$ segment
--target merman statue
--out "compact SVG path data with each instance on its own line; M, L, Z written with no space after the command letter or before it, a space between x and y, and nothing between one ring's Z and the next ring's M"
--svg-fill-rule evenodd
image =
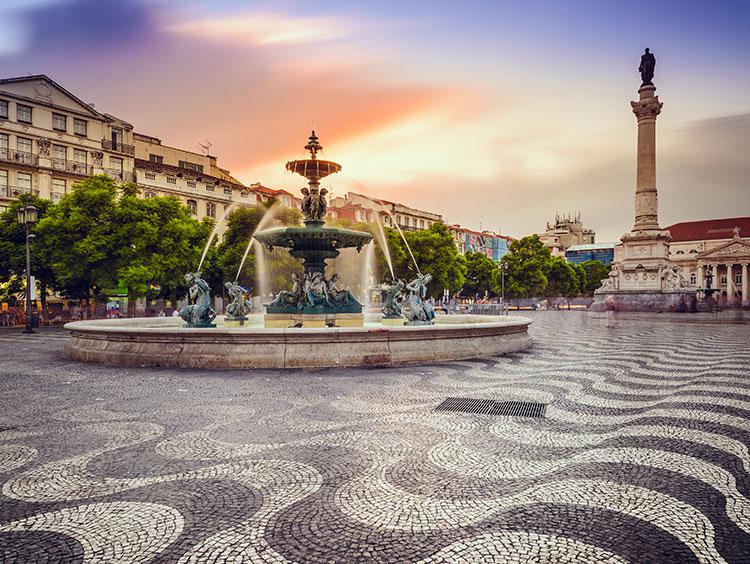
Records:
M404 314L407 319L407 325L433 325L435 314L432 306L424 301L427 295L427 286L432 279L431 274L418 274L417 278L411 281L405 288L409 293L406 310Z
M396 280L391 286L387 288L386 296L382 310L384 318L389 319L398 319L403 317L403 305L404 297L403 293L405 284L402 280Z
M232 300L226 307L226 315L225 319L228 321L238 321L243 322L247 320L247 315L252 309L252 305L250 301L246 299L247 289L238 284L230 282L226 282L225 287Z
M180 310L180 317L186 322L185 327L194 328L206 328L217 327L212 323L217 314L211 307L211 290L207 282L201 278L201 272L185 274L185 279L190 285L188 293L188 305Z

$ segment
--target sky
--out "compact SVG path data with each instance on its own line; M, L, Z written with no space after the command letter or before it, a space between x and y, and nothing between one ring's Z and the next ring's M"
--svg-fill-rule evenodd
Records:
M585 226L596 230L598 242L614 241L632 228L637 126L628 101L637 99L639 57L648 45L657 58L654 82L664 107L657 124L657 179L662 227L681 221L750 215L750 1L591 2L587 1L344 1L132 0L3 0L0 4L0 77L46 74L84 100L133 124L138 132L159 137L166 144L196 151L208 139L220 165L244 182L297 191L305 181L283 170L286 160L303 157L307 135L315 128L325 149L322 156L342 164L343 170L322 183L337 196L351 190L439 213L449 222L518 237L543 230L556 213L580 212Z

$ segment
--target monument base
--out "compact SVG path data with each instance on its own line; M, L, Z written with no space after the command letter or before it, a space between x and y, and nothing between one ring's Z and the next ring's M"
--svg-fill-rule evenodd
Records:
M243 327L248 319L247 317L244 317L236 319L229 319L225 318L223 324L224 327L232 328L236 328Z
M662 290L608 290L595 292L595 300L588 310L596 312L606 311L611 303L615 311L648 312L658 313L677 312L697 312L697 291L687 289L679 289L674 291Z
M364 327L364 313L340 313L318 314L292 313L267 313L264 317L264 326L267 328L292 328L296 327L311 328L338 327Z
M383 317L381 321L384 326L401 326L405 325L406 320L402 317L391 318Z

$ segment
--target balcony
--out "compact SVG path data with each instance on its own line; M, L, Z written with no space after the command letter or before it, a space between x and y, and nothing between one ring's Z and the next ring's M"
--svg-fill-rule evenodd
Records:
M0 148L0 160L14 162L14 163L32 166L38 166L38 156L32 153L19 151L6 148Z
M93 173L93 166L84 163L62 159L52 159L52 168L58 171L85 176L91 176Z
M134 176L132 172L115 169L104 169L103 172L107 175L114 179L119 180L123 182L134 182Z
M29 188L25 187L13 186L7 185L9 186L0 186L0 197L12 198L16 198L22 194L28 194L30 193L36 196L40 195L39 194L39 190L33 190Z
M106 139L102 139L102 147L104 150L116 152L132 156L135 154L135 146L126 144L119 142L114 142L111 140Z

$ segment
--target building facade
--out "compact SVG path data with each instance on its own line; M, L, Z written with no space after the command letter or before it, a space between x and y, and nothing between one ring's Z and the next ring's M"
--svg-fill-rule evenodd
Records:
M567 262L573 264L579 264L588 260L596 260L601 262L606 265L611 264L614 260L614 256L616 243L594 243L592 244L586 244L574 245L568 248L565 252L565 257Z
M484 254L498 263L509 251L510 244L514 239L510 237L501 235L487 230L479 232L455 224L448 227L452 235L460 253L464 255L470 252L478 252Z
M428 229L432 224L444 221L442 215L410 207L402 204L363 195L352 192L348 192L345 196L331 198L328 210L328 216L332 218L340 218L360 222L375 222L379 221L385 226L394 228L399 227L403 231L411 231Z
M595 242L595 232L590 229L584 228L581 219L580 214L572 215L562 215L557 214L553 223L547 223L545 232L538 235L540 239L551 251L554 256L565 257L565 251L573 245L592 244Z
M748 269L750 262L750 217L731 218L677 223L666 228L672 237L669 252L669 260L679 266L684 277L697 289L715 289L719 301L732 305L750 305Z
M135 150L133 142L133 126L119 118L99 112L90 104L84 102L44 75L0 79L0 212L4 211L19 194L29 193L58 202L69 190L72 184L94 174L106 174L120 181L133 181Z

